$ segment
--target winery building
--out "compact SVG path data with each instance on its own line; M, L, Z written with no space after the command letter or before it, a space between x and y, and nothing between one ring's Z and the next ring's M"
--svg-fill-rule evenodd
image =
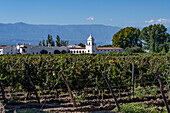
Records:
M57 46L51 46L49 43L48 47L46 46L31 46L31 44L24 44L24 43L20 45L21 44L16 44L16 46L10 46L0 45L0 55L5 54L55 54L64 53L66 52L72 54L81 54L85 53L96 54L104 54L115 51L115 52L119 52L119 53L123 52L123 48L117 47L96 47L95 40L92 36L93 35L90 35L87 40L86 45L85 43L85 47L73 46L64 47L66 46L59 47Z

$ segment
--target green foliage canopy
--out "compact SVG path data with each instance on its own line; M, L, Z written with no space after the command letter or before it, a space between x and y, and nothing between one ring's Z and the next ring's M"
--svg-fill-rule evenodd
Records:
M166 47L166 44L164 43L168 43L169 38L169 34L167 32L166 34L167 28L162 24L155 24L153 25L149 25L148 27L144 27L141 32L140 37L140 39L144 41L143 44L150 47L149 48L149 49L151 53L154 52L160 52L163 48L162 46L160 50L160 45L163 44L165 44Z
M114 35L112 40L112 44L116 47L121 47L125 49L127 47L142 46L141 43L140 38L139 40L140 31L139 29L131 27L128 27L124 28L119 31L115 34Z
M48 39L47 37L46 44L44 39L41 43L41 41L39 42L39 46L48 46L50 43L51 46L55 46L55 42L56 42L56 46L60 47L63 46L68 46L69 41L67 40L61 40L59 36L60 35L57 35L56 40L56 41L53 40L52 35L48 34Z
M99 45L99 47L112 47L112 45Z
M85 47L85 44L81 43L79 43L78 46Z

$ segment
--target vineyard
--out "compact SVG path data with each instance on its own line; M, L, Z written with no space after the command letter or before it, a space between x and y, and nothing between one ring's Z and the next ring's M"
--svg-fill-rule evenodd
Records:
M170 105L170 97L168 97L169 92L170 78L170 55L168 54L160 55L162 54L135 54L129 55L112 53L112 54L96 54L88 55L90 54L73 55L69 54L49 55L8 55L0 56L0 86L1 84L0 100L5 110L12 112L16 110L23 109L36 108L40 111L84 111L88 111L111 110L121 105L133 103L152 105L154 105L157 111L162 112L166 107L166 102Z

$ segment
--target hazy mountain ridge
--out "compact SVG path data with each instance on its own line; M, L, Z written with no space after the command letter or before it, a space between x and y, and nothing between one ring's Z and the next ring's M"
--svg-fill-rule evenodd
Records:
M1 24L0 22L0 45L14 45L17 43L27 43L31 42L33 46L34 45L38 45L39 41L45 39L46 41L48 34L51 34L52 35L54 40L56 40L56 35L58 35L60 36L62 40L69 40L69 44L77 44L81 42L82 43L86 43L86 39L90 36L88 35L91 34L94 36L96 44L98 45L111 44L111 41L114 34L122 28L118 27L115 27L103 25L38 25L28 24L20 22L21 23L9 24ZM168 27L168 33L170 33L170 27Z
M16 23L14 24L0 24L0 45L4 44L7 45L14 45L18 42L19 43L27 43L31 42L33 46L34 45L38 45L39 41L45 39L47 39L47 35L50 34L52 35L54 40L56 39L56 35L58 35L64 40L69 40L69 44L77 44L81 42L84 43L86 43L86 39L88 38L89 34L91 34L93 35L95 39L97 44L111 44L111 41L114 34L115 33L120 29L119 27L115 27L102 25L36 25L21 23Z

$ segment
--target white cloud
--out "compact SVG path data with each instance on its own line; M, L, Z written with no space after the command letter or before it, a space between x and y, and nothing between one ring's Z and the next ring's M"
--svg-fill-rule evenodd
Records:
M95 20L94 19L94 17L89 17L87 18L86 19L86 20L91 21Z
M160 18L161 19L156 19L158 20L154 19L156 20L152 19L148 21L145 21L145 23L154 24L158 24L162 23L163 24L170 23L170 19L166 19Z

